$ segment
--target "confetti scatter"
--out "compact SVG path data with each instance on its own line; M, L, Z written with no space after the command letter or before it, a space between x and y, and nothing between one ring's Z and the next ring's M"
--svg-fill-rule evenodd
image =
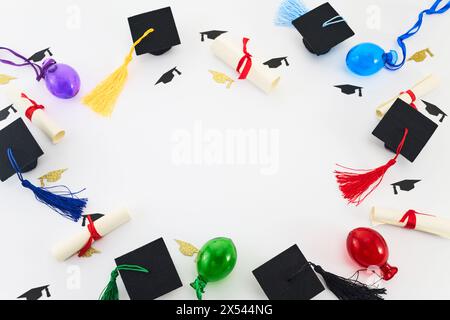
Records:
M426 106L426 111L431 115L436 117L437 116L441 116L440 120L439 121L441 124L444 120L446 116L447 118L447 114L438 107L435 105L429 102L422 100L422 101Z
M46 56L47 52L49 56L53 56L52 51L51 53L50 48L46 48L46 49L41 50L33 54L28 60L35 62L39 62L43 60Z
M205 36L209 39L213 40L217 38L219 36L225 33L227 33L227 31L213 30L210 31L200 32L201 38L201 42L204 42L205 40Z
M40 180L41 187L45 187L45 181L46 179L47 183L51 182L51 183L59 181L61 178L63 173L69 169L62 169L58 170L52 171L38 178L39 182Z
M195 254L199 252L198 248L197 248L191 244L180 240L175 240L179 245L179 250L183 255L191 257L195 255Z
M345 85L336 85L333 87L339 88L343 94L350 95L355 94L356 91L358 91L359 95L359 97L362 97L362 91L363 87L361 87L353 85L347 84L343 84Z
M213 75L213 80L218 83L221 84L227 83L227 84L226 88L229 89L234 81L233 79L224 74L223 73L211 70L208 71Z
M81 257L85 258L89 258L93 256L95 254L99 254L102 252L92 247L90 247Z
M156 85L160 83L162 83L166 84L172 81L175 76L175 73L179 75L183 74L176 68L178 67L174 67L174 68L163 74L155 84Z
M427 57L427 52L430 57L434 57L434 54L431 52L429 48L428 48L421 50L413 54L408 60L409 61L421 62L425 60Z
M413 180L409 179L411 180L404 180L391 184L393 186L394 194L397 195L398 195L398 187L401 191L405 191L408 192L414 189L416 184L422 180Z
M283 62L284 62L286 66L288 66L290 65L287 59L287 55L286 57L273 58L263 63L265 65L269 67L270 68L277 68L281 66Z
M17 78L7 75L3 74L0 74L0 83L1 85L5 85L9 83L11 81L17 79Z

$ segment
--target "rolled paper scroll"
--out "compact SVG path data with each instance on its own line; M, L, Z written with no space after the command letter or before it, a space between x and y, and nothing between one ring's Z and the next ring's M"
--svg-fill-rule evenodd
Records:
M52 251L52 255L59 261L64 261L68 259L72 256L78 253L86 244L90 240L91 235L87 227L76 234L64 241L60 243L53 247ZM127 210L121 210L114 213L108 214L99 219L94 222L95 229L102 238L130 220L131 218Z
M413 210L403 211L405 212L399 211L391 210L374 207L370 214L370 219L373 225L377 225L388 224L396 226L425 232L437 235L445 238L450 239L450 219L435 216L417 212Z
M12 86L7 89L6 93L8 97L12 102L17 109L23 114L37 127L49 137L54 144L59 143L63 139L65 135L65 131L50 118L45 111L44 107L37 104L32 100L22 91Z
M242 43L240 42L234 42L225 34L216 38L212 43L211 49L215 55L230 67L236 70L240 64L241 60L245 55ZM251 56L251 65L250 69L246 75L246 78L255 85L266 93L270 93L278 84L280 80L280 76L276 72L264 65L257 59Z
M399 98L409 104L414 103L415 100L420 98L427 94L437 87L438 87L440 83L439 78L433 75L429 75L421 81L413 86L411 89L401 93L397 96L382 104L376 109L376 114L379 119L383 118L384 116L389 110L395 101Z

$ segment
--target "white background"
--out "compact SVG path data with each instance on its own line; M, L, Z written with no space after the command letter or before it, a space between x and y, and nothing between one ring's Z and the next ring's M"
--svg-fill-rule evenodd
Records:
M426 17L421 32L406 42L410 54L429 46L436 56L421 63L410 62L398 72L381 71L371 78L358 78L345 69L345 55L352 46L365 41L375 42L386 49L395 48L395 38L413 25L420 10L431 5L432 1L387 0L333 1L333 5L357 34L321 58L311 54L304 48L298 33L292 29L273 26L279 0L107 1L3 0L0 15L1 44L28 55L49 45L58 61L72 65L82 76L82 92L72 101L57 100L46 91L44 83L35 83L31 69L19 70L2 65L0 71L21 78L16 82L47 108L48 113L67 129L67 138L54 147L43 134L29 125L45 152L37 169L25 176L32 181L50 170L69 168L61 181L73 189L87 187L88 212L107 212L126 205L134 216L131 222L95 244L102 253L90 259L72 258L64 263L55 262L49 253L52 245L79 230L80 226L62 218L41 204L13 178L0 185L0 251L0 299L13 299L32 287L49 284L53 299L97 299L115 265L112 259L163 236L185 286L163 297L167 299L195 299L195 293L188 285L196 276L195 259L181 256L173 239L183 239L199 246L215 236L228 236L235 241L239 257L235 270L225 281L208 285L204 299L266 299L251 271L296 242L308 259L339 275L350 276L358 267L348 256L345 245L346 236L353 228L370 225L368 215L372 205L402 210L413 209L450 218L448 184L450 178L449 119L444 122L413 165L403 158L389 171L382 186L358 208L347 205L340 195L333 174L335 163L356 167L371 168L385 163L391 156L371 133L376 124L375 107L431 73L441 75L443 85L425 98L449 112L449 43L445 31L450 29L449 15ZM391 251L389 262L399 267L399 274L385 285L388 290L387 299L450 299L450 252L448 240L422 233L389 226L377 228L385 238ZM179 130L193 131L199 121L204 128L224 131L230 129L279 129L279 171L273 175L262 175L259 165L192 165L176 166L172 160L172 135ZM129 68L130 77L111 120L101 118L81 104L81 97L121 63L131 44L127 17L167 6L172 6L182 43L161 57L146 55L135 58ZM230 90L212 81L208 69L219 70L235 78L235 73L215 58L209 48L211 41L200 42L199 32L212 29L227 30L239 37L250 36L250 52L264 60L287 54L291 66L277 68L283 79L274 94L266 95L246 81L235 82ZM407 178L424 180L412 191L394 196L390 183ZM364 86L363 97L342 95L333 85L348 83ZM183 74L169 84L153 86L159 76L176 65ZM380 29L370 28L368 9L371 5L378 6L381 20ZM74 268L80 270L80 287L74 289L66 285ZM118 279L121 298L128 299L122 281ZM327 290L316 298L335 299ZM308 0L306 5L312 9L321 2ZM9 101L1 95L0 104L7 107Z

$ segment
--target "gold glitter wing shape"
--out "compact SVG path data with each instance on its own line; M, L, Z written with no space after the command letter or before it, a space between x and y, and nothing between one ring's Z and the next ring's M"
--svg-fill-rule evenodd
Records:
M434 54L431 52L429 48L428 48L421 50L413 54L408 60L409 61L413 60L413 61L417 62L421 62L425 60L427 57L427 53L431 56L429 57L434 57Z
M220 84L222 84L226 83L228 85L225 87L230 88L231 86L231 85L234 81L233 79L226 75L222 73L217 71L210 70L208 71L212 74L213 78L214 81Z
M82 257L85 258L89 258L93 256L95 254L99 254L102 252L92 247L91 248L90 247Z
M200 251L196 248L196 247L189 243L179 240L175 240L179 245L179 250L183 255L191 257Z
M0 74L0 85L4 85L9 83L11 80L15 80L17 78L8 75L2 74Z
M69 169L59 169L61 170L56 170L49 172L46 174L38 178L40 180L41 186L41 187L45 187L45 182L44 184L45 179L47 182L56 182L60 180L63 173Z

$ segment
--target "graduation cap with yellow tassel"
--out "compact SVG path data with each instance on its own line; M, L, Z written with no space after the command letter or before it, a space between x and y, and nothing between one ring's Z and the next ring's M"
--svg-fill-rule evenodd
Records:
M106 117L111 116L118 97L123 89L128 76L128 66L133 58L133 51L135 50L137 55L149 53L155 55L160 55L171 49L171 47L181 43L172 13L171 7L164 8L145 13L128 18L128 20L134 43L124 61L120 67L96 87L93 91L83 98L83 103L99 114Z

